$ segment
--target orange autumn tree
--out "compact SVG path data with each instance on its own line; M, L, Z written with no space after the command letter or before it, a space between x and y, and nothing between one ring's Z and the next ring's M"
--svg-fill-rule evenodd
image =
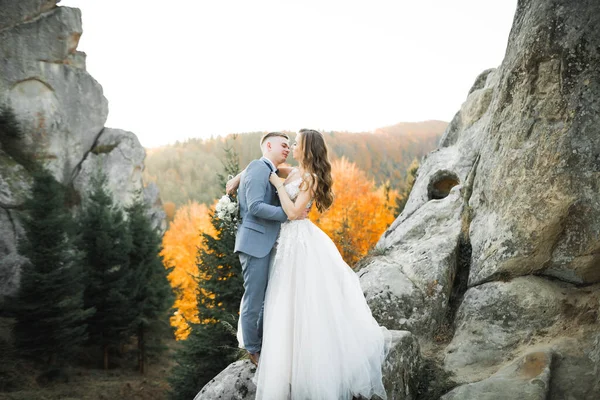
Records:
M332 175L334 182L333 188L335 197L332 207L323 214L317 212L314 206L309 218L329 235L336 244L345 261L351 266L367 254L394 219L393 207L397 196L397 192L384 187L376 187L375 182L367 177L366 173L344 158L335 160L332 164Z
M209 215L209 209L206 205L190 202L177 210L168 230L163 237L163 249L161 253L166 268L173 268L172 272L167 276L176 293L176 300L173 306L176 310L175 315L171 317L170 322L176 329L175 335L178 340L185 339L190 332L186 320L198 324L196 296L197 283L194 278L199 274L196 263L198 249L204 247L201 233L215 234Z

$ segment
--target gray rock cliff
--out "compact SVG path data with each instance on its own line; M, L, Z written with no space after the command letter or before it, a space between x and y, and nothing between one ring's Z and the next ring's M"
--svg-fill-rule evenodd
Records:
M465 101L442 138L438 149L424 158L406 208L377 244L379 255L363 262L365 267L359 272L365 293L379 322L403 327L417 334L425 354L452 376L450 386L457 385L444 399L592 399L600 397L600 384L597 378L600 367L600 189L600 4L596 1L557 1L530 0L519 1L505 56L500 68L484 71L476 80Z
M78 9L57 6L57 0L0 0L0 105L13 110L25 135L18 144L25 155L44 164L60 182L75 189L81 198L85 198L91 175L101 168L108 176L108 186L118 203L124 206L129 205L136 192L140 192L151 208L150 212L156 226L164 230L165 218L156 186L145 187L142 180L145 152L134 134L120 130L105 128L108 111L108 103L101 86L85 69L85 54L76 50L82 33L81 14ZM23 259L18 255L16 243L22 233L17 213L29 191L31 178L27 170L4 151L0 142L0 297L13 292L19 285L19 267Z

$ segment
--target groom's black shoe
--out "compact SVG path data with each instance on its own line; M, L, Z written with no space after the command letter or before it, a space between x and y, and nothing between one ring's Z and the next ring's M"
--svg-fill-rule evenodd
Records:
M258 365L260 354L259 352L255 353L248 353L250 361L256 366L258 366Z

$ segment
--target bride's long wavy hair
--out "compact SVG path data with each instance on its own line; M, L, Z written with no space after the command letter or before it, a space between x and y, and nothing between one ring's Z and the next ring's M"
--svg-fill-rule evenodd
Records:
M332 187L333 183L331 172L331 165L328 155L328 149L322 134L316 130L306 129L301 129L299 132L300 139L298 143L300 147L302 158L299 162L304 170L309 173L308 177L304 179L301 189L305 190L310 187L314 187L314 201L319 212L324 212L332 205L334 198Z

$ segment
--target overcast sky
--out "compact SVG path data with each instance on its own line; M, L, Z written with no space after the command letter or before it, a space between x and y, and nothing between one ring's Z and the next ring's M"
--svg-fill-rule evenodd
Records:
M304 127L327 130L367 131L401 122L435 119L449 121L460 107L477 75L485 69L498 66L503 58L517 0L363 0L296 0L182 0L169 2L154 0L63 0L58 4L82 9L83 33L78 49L87 53L87 70L103 87L110 109L107 126L133 131L147 148L190 138L240 132L279 130L297 130Z

